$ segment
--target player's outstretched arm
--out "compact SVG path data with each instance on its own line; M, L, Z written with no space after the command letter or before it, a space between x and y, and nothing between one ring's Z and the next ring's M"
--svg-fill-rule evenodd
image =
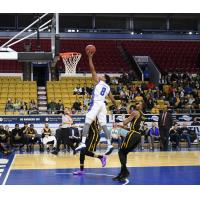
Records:
M90 70L92 74L92 77L95 82L98 82L99 81L99 77L97 75L93 62L93 57L94 53L88 51L87 53L88 57Z
M118 109L117 106L117 104L111 92L109 92L108 96L110 99L113 105Z

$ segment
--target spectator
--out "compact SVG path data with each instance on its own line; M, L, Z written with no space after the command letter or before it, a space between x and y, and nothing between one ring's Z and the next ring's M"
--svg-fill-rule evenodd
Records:
M114 122L112 127L110 131L111 135L111 144L115 142L119 143L118 144L118 146L120 146L122 138L121 140L121 136L119 132L119 128L118 128L116 123Z
M21 129L22 134L25 135L26 135L26 133L28 129L28 123L26 122L24 122L24 125Z
M74 109L76 108L71 108L71 114L76 115L74 114L78 114L78 110Z
M122 103L121 108L119 110L120 114L127 114L127 107L126 103Z
M177 123L176 122L169 131L170 140L172 144L172 149L177 150L179 146L181 136L180 138L180 128L179 128Z
M56 129L56 133L55 136L57 141L60 140L60 144L63 144L63 151L66 152L66 149L69 153L70 151L70 147L66 145L65 140L64 142L62 136L61 138L62 134L61 132L62 128L62 124L60 124L58 129ZM60 148L59 146L59 150L60 152Z
M186 140L188 144L188 148L192 147L191 146L192 139L192 135L190 133L190 129L188 128L186 123L183 123L183 127L180 129L181 135L181 139L182 139Z
M92 87L86 87L86 92L88 95L92 95L93 87L93 85L90 86Z
M160 141L160 136L159 129L160 128L156 127L156 123L154 122L153 121L152 126L149 130L149 134L151 139L151 145L150 149L154 150L154 141Z
M81 103L78 98L73 104L72 108L73 108L77 111L81 111Z
M143 101L143 97L139 94L135 97L135 101L138 102L139 102Z
M9 143L9 137L10 137L8 132L5 130L4 129L3 125L0 125L0 152L4 154L5 155L7 155L11 153L12 151L11 152L11 147Z
M45 147L45 144L47 148L47 152L51 152L50 151L49 145L52 144L53 144L53 149L54 151L57 143L56 137L52 135L52 132L50 128L49 127L48 123L45 123L45 126L42 130L42 142Z
M159 108L159 107L160 106L156 105L151 109L151 113L154 114L159 114L159 110L160 112Z
M74 95L81 95L82 93L82 88L80 87L80 83L78 86L74 88Z
M152 97L149 95L146 96L148 97L144 99L146 108L148 110L152 110L154 106L154 102Z
M150 81L147 85L147 88L150 89L154 89L155 88L155 84L151 82Z
M149 133L148 124L147 126L146 122L142 128L141 133L141 149L144 150L144 143L146 142L150 144L151 144L151 138Z
M117 85L117 94L121 94L119 93L121 92L123 88L122 83L119 83L119 85Z
M87 112L87 106L83 105L81 110L81 114L86 114Z
M64 112L62 116L62 127L58 138L57 139L57 143L56 150L51 153L55 155L57 155L58 154L60 150L60 146L63 142L64 146L66 146L66 144L72 148L73 152L73 154L76 154L76 152L72 142L71 142L69 138L70 128L72 126L73 122L73 120L71 116L71 112L69 108L65 107Z
M64 111L64 105L60 99L56 106L56 113L59 114L63 113Z
M11 132L9 126L10 125L5 125L5 130L7 133L9 137L9 141L11 136ZM10 144L10 141L9 142Z
M191 126L200 126L200 121L197 120L200 120L200 117L195 117L192 123L191 122Z
M34 144L36 144L38 142L40 146L40 151L43 151L43 144L42 144L40 136L38 135L36 130L34 129L34 125L32 124L29 125L31 126L27 129L26 134L26 140L27 148L27 152L30 152L34 150Z
M175 73L174 72L171 76L170 82L171 81L172 82L177 80L178 78L177 74Z
M25 136L24 134L19 127L19 124L15 124L15 128L12 130L11 135L11 145L14 147L19 147L19 149L22 153L24 151L23 147L24 147L26 141L25 140Z
M84 106L88 107L90 103L90 99L89 95L87 95L84 100L84 104L83 102Z
M15 111L19 111L20 110L22 105L21 106L21 102L20 99L16 99L15 104L14 102L13 107Z
M169 134L169 130L172 126L173 124L173 120L171 112L167 110L168 108L166 107L168 106L164 107L162 111L160 112L159 119L158 123L160 132L161 142L161 150L166 151L168 150Z
M74 125L72 125L72 127L70 129L69 138L72 143L73 144L76 149L81 141L81 139L78 128ZM68 152L70 152L70 148L68 148Z
M13 106L13 102L12 98L8 98L8 101L7 99L5 110L7 111L11 111L15 108Z
M82 91L81 95L85 95L86 94L86 90L87 86L85 82L83 88L82 86Z
M26 102L22 102L21 107L20 115L21 113L22 115L27 113L25 112L28 111L28 103Z
M60 135L61 130L62 126L62 124L60 124L58 128L57 130L56 128L56 134L55 135L57 141L58 139L58 138Z
M29 104L29 114L38 114L38 110L36 101L32 99Z
M47 109L49 114L54 114L56 111L56 104L54 100L51 100L47 105Z

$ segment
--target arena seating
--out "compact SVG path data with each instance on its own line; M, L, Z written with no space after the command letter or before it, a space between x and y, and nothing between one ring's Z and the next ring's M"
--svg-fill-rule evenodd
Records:
M118 40L68 40L62 39L60 42L60 52L66 52L73 51L82 53L82 57L77 67L77 72L89 72L88 63L87 57L85 53L85 46L89 44L94 44L97 49L96 56L94 57L94 61L98 72L121 72L123 68L123 70L127 71L128 67L127 63L123 59L121 53L117 47L121 45L130 55L148 55L152 58L155 63L163 72L166 70L171 71L182 70L190 72L198 72L199 68L197 61L198 57L200 54L200 42L194 41L165 41L123 40L124 41ZM24 51L24 44L31 44L31 51L37 51L41 50L47 52L51 51L51 39L41 39L39 43L34 39L30 39L23 42L19 44L14 45L13 49L17 51ZM0 60L0 72L22 72L22 64L16 61L4 61ZM61 60L57 64L58 68L64 69L64 66ZM2 44L8 40L4 39L0 39L0 44Z
M70 77L66 78L62 78L60 81L48 81L47 84L47 99L49 103L52 99L53 100L57 102L61 99L64 104L64 105L71 108L76 99L79 99L82 104L86 95L75 95L73 94L74 88L80 85L80 87L85 87L83 86L91 87L93 84L91 77Z
M34 99L37 103L37 85L35 81L23 81L22 82L21 77L11 77L7 76L9 77L0 77L0 114L3 115L5 114L5 108L8 98L12 98L13 100L20 99L21 99L26 102L29 103L31 99ZM19 114L19 112L12 112L11 114ZM6 114L10 114L11 113L7 112Z
M61 52L65 52L72 51L79 52L83 55L77 67L78 71L87 72L89 72L88 59L86 54L85 53L85 48L88 44L92 44L96 46L97 51L94 57L94 61L96 68L97 72L118 72L118 73L122 71L122 68L127 71L128 70L128 66L126 62L124 61L123 60L122 56L118 48L117 47L117 42L114 40L61 40L61 45L60 43L61 51Z
M132 41L121 41L123 48L131 55L147 55L151 57L155 63L163 72L167 70L168 72L179 71L185 71L193 73L197 72L200 70L198 65L197 62L198 57L200 54L200 42L194 41L134 41L130 40Z

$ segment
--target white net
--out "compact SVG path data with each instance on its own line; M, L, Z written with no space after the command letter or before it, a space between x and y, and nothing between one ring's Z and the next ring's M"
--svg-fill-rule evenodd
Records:
M63 53L60 54L63 60L63 62L65 66L65 74L75 74L76 72L76 67L81 57L81 54L80 53L72 52L67 52L69 53L65 53L61 54Z

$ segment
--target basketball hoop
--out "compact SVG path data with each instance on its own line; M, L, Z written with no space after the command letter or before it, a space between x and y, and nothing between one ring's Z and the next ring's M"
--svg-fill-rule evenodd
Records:
M64 65L65 65L65 73L68 74L75 74L76 72L76 67L81 57L81 53L73 52L68 52L64 53L60 53L61 58L62 57Z

